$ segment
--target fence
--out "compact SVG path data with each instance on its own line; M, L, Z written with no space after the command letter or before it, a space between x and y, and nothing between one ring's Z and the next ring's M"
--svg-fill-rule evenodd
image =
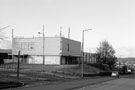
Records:
M0 68L3 69L17 69L17 64L0 64Z
M93 53L84 53L84 63L89 64L93 64L97 63L97 54Z

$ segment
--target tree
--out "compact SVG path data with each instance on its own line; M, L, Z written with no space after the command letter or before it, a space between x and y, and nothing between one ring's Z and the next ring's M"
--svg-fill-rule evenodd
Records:
M2 31L7 28L11 26L5 26L7 27L0 28L0 40L2 40L6 38L3 34L3 32Z
M98 50L96 51L98 56L97 59L98 60L97 63L101 65L105 65L104 64L108 65L111 70L112 70L115 64L117 58L116 57L114 54L115 54L115 50L113 49L112 45L109 44L108 41L105 40L105 41L100 42L100 46L96 49Z

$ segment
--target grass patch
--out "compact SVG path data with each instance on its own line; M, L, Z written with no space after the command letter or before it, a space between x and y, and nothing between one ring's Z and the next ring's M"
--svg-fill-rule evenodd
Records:
M0 82L0 89L4 89L11 88L20 87L24 85L23 83L19 82Z
M80 76L82 73L82 65L64 65L63 67L56 70L57 71L52 71L55 73L59 73L69 75ZM91 74L95 75L100 73L101 72L103 71L99 69L90 65L88 65L84 64L83 66L84 74L87 75L89 74L90 76L90 74L93 75Z

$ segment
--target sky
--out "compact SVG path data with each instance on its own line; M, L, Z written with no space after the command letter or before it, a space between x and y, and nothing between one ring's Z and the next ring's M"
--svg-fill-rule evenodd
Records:
M14 29L14 36L17 37L31 37L35 36L35 37L39 36L37 32L42 32L43 25L44 23L45 29L45 36L47 37L54 36L58 36L60 33L60 27L62 27L62 34L64 37L68 37L68 29L70 26L70 38L81 42L82 40L82 31L86 29L92 29L92 30L85 32L84 41L84 47L86 52L95 52L97 47L98 47L100 42L107 40L113 47L116 51L116 55L119 57L134 57L135 55L135 43L134 39L135 21L135 0L0 0L0 28L10 25L10 27L6 28L3 32L6 37L9 39L5 39L1 41L1 48L8 48L12 45L8 41L11 40L12 33L12 29Z

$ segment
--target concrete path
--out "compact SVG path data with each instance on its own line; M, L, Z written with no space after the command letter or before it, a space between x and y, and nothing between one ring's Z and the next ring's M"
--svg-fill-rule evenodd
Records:
M126 78L123 78L119 79L106 82L101 83L99 84L88 86L78 89L73 89L76 90L135 90L135 79Z

